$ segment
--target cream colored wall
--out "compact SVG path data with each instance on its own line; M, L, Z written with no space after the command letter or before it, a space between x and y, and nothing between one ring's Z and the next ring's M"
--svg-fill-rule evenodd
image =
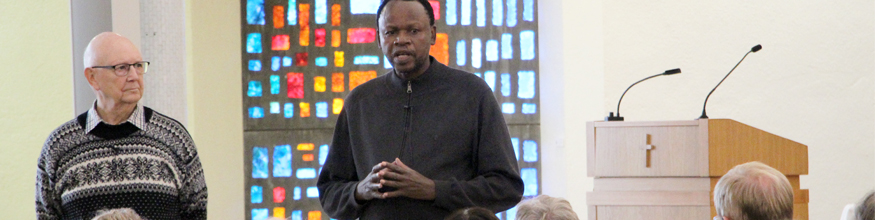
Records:
M186 4L188 77L189 129L198 147L204 169L209 192L208 218L212 220L219 219L237 220L244 219L243 146L242 80L241 73L240 0L203 1L187 0Z
M0 165L0 210L3 219L35 219L34 196L37 159L43 144L50 132L63 123L73 119L72 59L70 9L68 1L4 1L0 6L0 65L3 69L0 74L0 105Z

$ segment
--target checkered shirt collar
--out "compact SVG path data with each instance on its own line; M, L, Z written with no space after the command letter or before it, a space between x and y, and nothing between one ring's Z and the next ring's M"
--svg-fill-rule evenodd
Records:
M139 129L143 130L145 125L145 117L143 107L139 102L134 110L131 115L125 122L129 122ZM98 114L96 108L96 100L87 113L86 124L85 132L88 133L92 130L101 122L107 123L103 121Z

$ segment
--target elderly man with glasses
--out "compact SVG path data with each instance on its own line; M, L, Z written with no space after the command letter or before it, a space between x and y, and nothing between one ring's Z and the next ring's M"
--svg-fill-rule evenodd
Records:
M202 169L194 142L184 127L175 120L138 103L143 96L144 86L143 77L149 66L133 43L126 38L114 33L105 32L98 35L91 40L84 53L84 74L97 97L91 109L54 130L46 140L39 158L36 182L36 211L38 219L91 219L101 209L131 208L149 220L174 219L206 219L207 190Z

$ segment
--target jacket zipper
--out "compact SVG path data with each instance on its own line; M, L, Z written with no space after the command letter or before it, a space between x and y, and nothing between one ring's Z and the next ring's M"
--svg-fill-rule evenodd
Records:
M412 108L411 104L412 94L412 81L408 81L407 84L407 90L406 90L408 97L407 103L404 107L405 111L405 118L406 118L405 122L404 133L402 136L402 146L401 151L398 156L399 160L403 155L405 150L408 148L409 144L408 142L411 130L412 116Z

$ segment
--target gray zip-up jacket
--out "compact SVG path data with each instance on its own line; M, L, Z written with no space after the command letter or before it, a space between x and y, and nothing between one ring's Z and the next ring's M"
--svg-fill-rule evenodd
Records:
M479 206L498 212L511 208L519 202L523 193L523 185L505 121L499 106L491 90L485 82L473 74L445 66L431 57L431 64L424 74L410 81L399 78L392 71L356 87L348 96L335 128L334 136L327 159L317 182L321 204L328 215L338 219L441 219L458 209L474 206ZM376 199L360 203L355 200L354 193L358 182L366 177L373 166L383 161L391 162L397 157L412 169L435 181L436 197L432 202L407 198Z

